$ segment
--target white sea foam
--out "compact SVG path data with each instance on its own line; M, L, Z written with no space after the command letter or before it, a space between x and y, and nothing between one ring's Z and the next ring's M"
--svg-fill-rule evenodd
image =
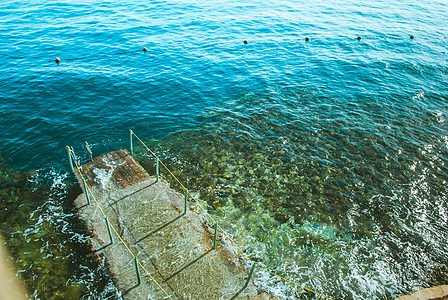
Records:
M107 170L103 169L95 168L93 171L96 176L95 181L100 184L101 184L103 188L106 188L110 181L116 168L124 163L119 163L115 161L111 161L104 157L103 160L106 166L107 166Z

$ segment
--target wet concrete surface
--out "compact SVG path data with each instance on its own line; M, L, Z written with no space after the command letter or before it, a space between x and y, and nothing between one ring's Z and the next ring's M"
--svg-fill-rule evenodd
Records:
M87 205L86 193L81 194L75 201L80 215L86 222L89 229L92 233L91 244L100 257L105 257L115 282L122 294L123 299L195 299L249 299L257 295L257 290L251 280L245 290L241 291L248 276L248 268L247 261L239 255L235 246L221 234L217 234L217 247L213 249L214 230L204 214L196 204L189 202L185 213L184 210L185 201L183 195L173 190L164 179L157 180L149 175L129 154L126 150L120 150L96 158L90 163L84 165L80 168L96 199L90 198L91 205ZM138 259L141 284L138 285L134 256ZM105 216L116 231L110 227L113 243L111 243L106 225ZM160 287L150 277L148 273L156 280Z

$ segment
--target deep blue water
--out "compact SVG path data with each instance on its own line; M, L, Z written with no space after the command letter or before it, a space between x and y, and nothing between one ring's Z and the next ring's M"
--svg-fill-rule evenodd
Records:
M246 1L242 3L226 1L45 1L0 1L0 149L10 165L21 170L39 169L42 176L52 176L58 181L69 172L64 146L71 145L81 153L84 141L88 141L96 154L128 145L128 128L144 138L161 140L170 145L166 150L186 163L197 152L221 161L207 146L219 152L218 146L203 144L209 133L219 135L231 157L238 156L240 144L256 145L243 153L259 152L260 156L241 155L254 171L264 165L261 158L270 155L286 158L304 174L316 163L326 164L345 186L354 184L350 191L341 192L340 210L324 210L303 224L299 232L319 231L324 223L343 232L358 222L369 228L368 243L390 237L391 232L374 229L406 224L406 233L417 232L418 238L403 242L412 245L409 256L391 255L385 248L369 256L381 255L379 266L352 257L363 256L354 250L346 250L350 255L333 254L328 273L318 267L320 259L296 260L298 267L292 276L334 297L353 298L388 298L426 286L432 271L423 267L414 274L405 277L406 264L415 269L412 258L427 255L427 265L435 267L448 261L448 252L437 249L447 241L445 236L434 236L440 225L419 234L420 225L397 214L397 220L376 220L369 224L368 212L364 221L348 219L349 225L331 223L342 213L379 199L396 199L404 208L426 200L431 206L418 217L446 220L446 196L448 136L447 116L448 102L448 4L443 1ZM297 190L292 188L280 196L294 202L333 199L321 190L306 190L296 199ZM283 212L272 212L278 223L301 214L290 206ZM331 177L330 172L326 176L320 173L306 175L304 180L317 183ZM342 238L328 238L332 244L351 249L347 234ZM357 194L355 184L364 180L369 183L366 194ZM275 201L254 188L253 194L265 198L266 210ZM392 262L386 276L379 271L386 262ZM311 265L305 275L300 273L300 263ZM274 143L282 145L279 153L272 150ZM290 249L301 248L300 241L295 241ZM183 154L169 149L190 149ZM366 168L360 174L352 170L358 167ZM387 160L396 162L383 170ZM386 214L390 211L375 211L372 215ZM278 286L272 283L271 292L278 291ZM55 57L61 57L61 64L55 64ZM361 267L367 264L376 266L372 269ZM316 167L316 173L328 169ZM240 228L234 228L235 232L247 232Z
M20 168L40 168L43 162L64 168L65 144L76 145L84 140L96 144L123 139L129 127L145 135L163 136L196 123L195 117L207 108L249 92L261 90L277 85L325 88L347 98L367 98L388 103L403 102L420 93L434 93L440 97L446 92L447 26L447 8L445 2L419 2L335 1L299 2L293 1L267 2L258 1L241 4L232 2L104 2L100 4L90 1L80 3L49 1L42 4L32 1L17 2L1 1L1 113L2 149ZM59 66L52 61L57 56L63 60ZM146 54L141 51L144 45L150 49ZM312 40L308 43L303 42L306 35ZM249 39L249 44L243 46L243 39ZM355 39L358 35L363 37L360 43ZM417 37L411 41L410 34Z

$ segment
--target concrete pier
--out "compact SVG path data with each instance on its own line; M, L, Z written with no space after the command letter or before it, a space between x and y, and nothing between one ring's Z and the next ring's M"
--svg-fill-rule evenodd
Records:
M91 242L95 251L106 258L115 282L125 299L201 299L249 299L257 295L257 291L251 280L245 290L241 291L248 276L248 266L243 266L244 260L238 255L236 247L221 234L218 235L217 248L212 250L214 230L197 206L189 202L186 214L184 214L184 196L170 188L169 184L161 177L158 181L147 173L134 159L127 150L119 150L95 158L94 160L79 167L95 198L91 197L89 206L84 192L74 201L92 234ZM138 285L134 256L138 259L141 284ZM113 242L111 243L104 215L114 228L110 228ZM160 287L150 277L148 273L157 281ZM78 179L83 187L82 179L77 175Z

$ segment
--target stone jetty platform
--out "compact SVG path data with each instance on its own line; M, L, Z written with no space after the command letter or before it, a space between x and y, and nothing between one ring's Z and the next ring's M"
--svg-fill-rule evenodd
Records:
M75 201L80 215L85 221L92 235L91 242L94 251L101 257L105 257L115 282L124 299L250 299L257 295L257 290L251 280L246 288L242 290L248 277L249 269L231 242L224 238L222 234L218 234L216 249L213 249L214 228L196 205L190 202L184 214L184 196L170 188L169 184L162 178L158 180L147 173L134 159L127 150L119 150L94 158L92 162L81 165L79 169L86 181L94 197L89 196L90 204L87 204L86 193L81 194ZM83 182L76 169L77 178L84 191ZM139 283L135 264L138 265L141 283ZM113 243L111 242L106 223L108 221Z

